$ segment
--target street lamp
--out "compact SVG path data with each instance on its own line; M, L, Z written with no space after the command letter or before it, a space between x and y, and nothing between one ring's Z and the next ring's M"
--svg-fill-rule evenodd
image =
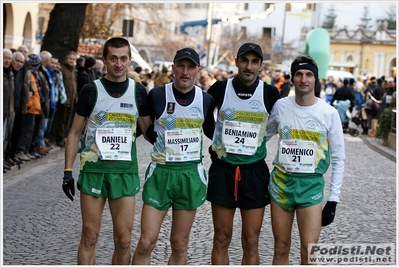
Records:
M285 31L286 15L287 8L289 7L289 10L291 5L290 3L285 3L284 6L283 24L282 31L281 44L281 48L283 52L284 39ZM287 6L288 5L290 6Z
M213 9L214 5L213 3L209 3L208 10L208 16L207 31L206 38L208 46L207 48L206 59L206 63L208 67L209 65L210 54L211 36L212 29L213 13Z

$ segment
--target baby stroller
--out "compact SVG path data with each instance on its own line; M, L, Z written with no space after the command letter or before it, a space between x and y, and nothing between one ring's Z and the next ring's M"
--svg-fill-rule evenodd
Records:
M361 124L361 113L362 112L357 109L353 109L352 114L349 109L350 105L350 100L341 100L339 101L334 101L334 103L333 104L338 111L341 121L344 134L345 133L347 133L354 137L358 136L360 132L357 128L357 126Z
M364 124L366 123L367 125L367 115L365 112L363 107L358 107L353 109L352 113L350 118L348 118L349 122L348 127L348 132L350 135L355 137L359 135L359 132L358 127L360 127L364 128ZM366 118L365 116L366 114Z

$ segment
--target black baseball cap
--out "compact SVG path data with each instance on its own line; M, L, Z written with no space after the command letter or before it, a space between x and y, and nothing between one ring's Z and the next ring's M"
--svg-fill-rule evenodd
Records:
M262 50L260 46L254 43L244 43L239 49L237 53L237 57L241 56L246 53L249 52L254 52L260 56L263 62L263 54Z
M198 53L193 49L191 48L184 48L182 49L177 51L173 61L175 62L179 61L183 59L188 59L192 61L198 66L200 66L200 61Z

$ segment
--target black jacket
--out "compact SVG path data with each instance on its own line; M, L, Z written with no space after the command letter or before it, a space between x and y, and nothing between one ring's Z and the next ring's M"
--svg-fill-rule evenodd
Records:
M351 103L350 108L351 110L353 106L354 108L355 102L355 96L353 90L348 86L343 86L339 88L338 88L334 95L331 103L332 103L336 100L350 100Z

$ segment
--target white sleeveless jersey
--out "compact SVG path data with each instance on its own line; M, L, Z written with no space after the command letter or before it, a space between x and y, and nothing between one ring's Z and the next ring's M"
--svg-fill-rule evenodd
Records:
M199 163L202 158L202 125L204 121L203 100L202 90L196 86L194 87L195 95L193 102L187 106L183 106L176 102L173 92L173 83L165 84L165 89L166 103L165 108L162 114L154 123L154 130L158 136L151 151L152 161L159 164L176 165Z
M236 95L231 78L227 82L223 103L218 113L212 144L212 148L216 153L219 158L229 163L238 165L245 164L252 164L266 157L265 137L267 129L268 113L264 101L264 84L260 79L256 89L252 97L248 99L241 99Z
M96 143L96 136L99 128L114 128L131 130L131 145L129 149L131 156L131 161L112 161L112 169L115 170L124 171L125 168L130 169L125 164L132 166L131 162L137 162L135 140L137 119L139 115L137 107L135 89L135 82L131 79L129 79L129 84L127 89L123 95L117 98L111 96L103 85L100 79L93 81L97 90L97 97L96 102L87 122L87 130L85 134L81 155L81 170L91 172L98 172L105 173L112 172L106 169L110 161L103 161L99 158L100 154L98 145Z

